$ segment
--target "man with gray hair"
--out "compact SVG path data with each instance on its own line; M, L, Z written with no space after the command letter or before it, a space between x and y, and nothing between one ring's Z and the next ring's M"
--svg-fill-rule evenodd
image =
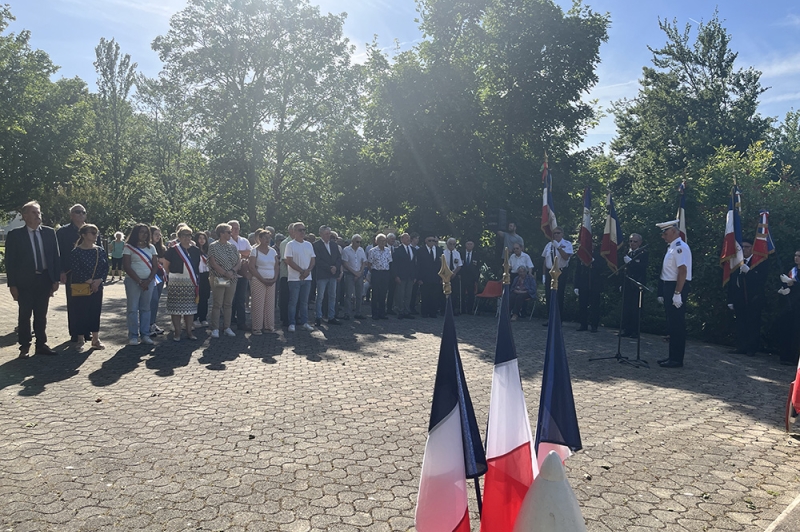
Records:
M332 232L330 226L324 225L319 228L319 239L314 242L313 247L316 258L314 277L315 276L317 292L316 297L316 326L320 326L323 315L322 305L326 296L328 305L327 321L329 324L340 325L341 323L336 317L336 306L337 282L341 269L342 262L338 244L331 238Z
M349 319L351 315L356 319L366 319L362 312L363 290L363 274L367 259L366 255L362 246L362 237L358 234L354 234L351 239L351 243L342 250L342 259L343 277L345 292L344 300L345 312L345 318Z
M416 254L411 245L411 239L409 233L403 233L400 238L401 244L393 251L391 267L392 277L394 286L395 296L394 300L397 305L399 319L411 319L414 317L410 313L410 307L412 288L416 281L417 274L416 261Z
M80 204L76 204L71 207L69 212L70 218L70 223L59 228L56 232L60 254L60 282L65 285L67 302L67 309L72 308L71 277L68 273L72 271L71 258L71 252L78 241L80 228L86 224L87 212L85 208ZM68 328L72 333L73 327L74 313L67 312L68 322ZM81 340L80 335L71 335L70 342L78 344ZM86 333L83 337L83 341L91 341L91 333Z

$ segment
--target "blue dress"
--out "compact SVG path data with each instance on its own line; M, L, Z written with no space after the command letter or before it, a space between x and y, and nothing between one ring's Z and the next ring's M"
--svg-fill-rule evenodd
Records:
M68 309L70 316L70 336L83 336L99 331L103 287L101 283L98 291L88 296L70 297ZM76 246L71 252L70 262L72 267L70 272L72 284L87 282L91 279L102 279L104 283L109 270L107 255L103 249L96 246L92 249L83 249Z

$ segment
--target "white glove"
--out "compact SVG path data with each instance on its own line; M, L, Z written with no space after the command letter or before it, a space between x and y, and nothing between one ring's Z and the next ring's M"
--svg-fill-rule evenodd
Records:
M574 294L577 296L579 296L579 289L577 288L574 289Z
M778 293L781 295L788 295L790 292L790 290L787 286L786 288L782 288L778 290Z
M546 283L546 276L544 273L542 276L542 285L545 285Z
M729 303L728 305L727 303L727 307L729 308L729 310L733 311L734 309L734 305Z
M749 272L750 270L749 266L745 265L747 264L742 264L740 267L740 271L745 274Z
M630 256L626 255L625 255L623 259L625 263L627 263L631 262L632 258Z
M790 278L786 275L785 274L781 274L780 279L783 283L790 285L794 284L794 280Z
M658 297L657 298L658 303L663 305L664 301L664 298L660 296Z
M681 295L680 293L676 293L675 295L674 293L672 300L673 304L676 308L680 308L683 304L682 300Z

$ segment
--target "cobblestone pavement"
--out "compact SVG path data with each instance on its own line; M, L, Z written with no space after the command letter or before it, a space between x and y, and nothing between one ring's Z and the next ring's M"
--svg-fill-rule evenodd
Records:
M16 307L0 279L0 530L46 530L411 531L426 433L442 320L348 322L316 331L211 340L173 342L168 334L153 346L125 346L124 291L120 282L107 287L102 337L108 348L83 355L68 351L63 288L51 303L50 344L60 355L18 360L14 330ZM782 415L793 368L780 367L774 357L729 355L723 347L691 342L683 370L658 369L654 360L665 356L666 346L658 336L648 336L642 341L643 356L654 368L634 368L612 361L587 361L592 356L614 355L618 343L613 330L580 334L567 322L565 335L584 449L567 462L568 473L590 531L764 530L800 491L798 440L783 433ZM485 427L489 401L496 322L486 315L457 317L461 354L480 427ZM532 426L537 419L545 330L536 320L513 323ZM472 499L472 529L478 530L477 504ZM623 352L635 356L635 342L625 340ZM161 314L158 321L167 329L168 317Z

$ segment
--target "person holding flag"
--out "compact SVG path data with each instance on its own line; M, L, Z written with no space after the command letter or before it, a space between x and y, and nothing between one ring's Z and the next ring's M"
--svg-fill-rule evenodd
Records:
M732 273L727 286L727 298L728 308L735 312L736 348L730 353L743 354L754 357L760 346L761 316L765 298L765 287L769 264L765 261L756 261L753 251L754 246L752 241L745 239L742 243L743 261L742 266Z
M685 203L686 180L681 182L678 189L679 203L676 218L679 222L679 231L681 239L686 243L688 243L686 226Z
M549 286L551 281L550 274L554 261L557 261L559 269L564 273L568 267L570 259L574 253L572 243L564 239L564 234L563 229L559 227L555 227L552 232L552 240L545 246L542 256L544 259L544 275L543 282L545 286ZM558 284L557 297L557 301L560 310L563 310L566 285L567 284L563 282ZM546 298L548 309L548 316L550 315L549 310L552 301L551 292L549 289L546 293ZM544 326L548 326L545 322Z
M686 337L685 316L687 299L692 278L692 255L689 247L680 237L678 220L655 224L662 232L662 237L668 246L662 265L659 303L664 304L665 308L669 338L669 357L658 361L660 366L666 368L678 368L683 367Z
M720 262L723 267L723 287L729 282L731 274L742 265L744 259L742 249L741 208L741 195L737 185L733 184L726 221L726 229L720 258Z

